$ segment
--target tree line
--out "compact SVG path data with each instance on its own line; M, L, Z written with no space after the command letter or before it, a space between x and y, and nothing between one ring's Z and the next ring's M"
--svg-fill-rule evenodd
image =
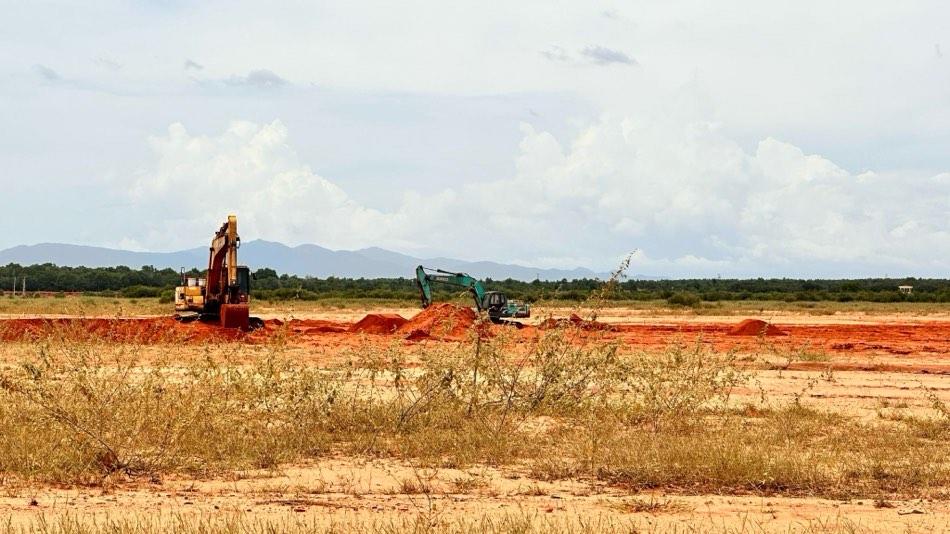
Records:
M760 300L801 301L950 302L950 280L914 278L822 279L761 278L749 279L709 279L655 280L620 279L604 298L615 300L666 300L674 304L692 305L703 301ZM160 269L150 266L134 269L127 267L67 267L50 264L23 266L12 263L0 268L0 288L9 293L15 286L18 293L24 276L27 281L27 296L34 292L79 292L113 296L171 298L173 290L181 281L180 273L170 268ZM330 277L324 279L283 274L269 268L260 268L253 272L252 298L269 300L371 299L416 300L419 296L414 278L359 279ZM481 283L486 290L502 290L511 298L534 302L546 299L584 301L604 286L604 281L595 279L525 282L511 279L501 280L484 279ZM435 300L446 300L460 293L463 289L435 284L433 288ZM914 286L911 295L898 292L899 285ZM204 276L203 272L194 269L185 273L189 276Z

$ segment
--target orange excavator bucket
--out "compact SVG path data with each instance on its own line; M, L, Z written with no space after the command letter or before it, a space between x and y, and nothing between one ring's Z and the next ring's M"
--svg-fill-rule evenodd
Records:
M223 328L239 328L246 331L250 329L249 307L244 304L223 304L220 308L220 323Z

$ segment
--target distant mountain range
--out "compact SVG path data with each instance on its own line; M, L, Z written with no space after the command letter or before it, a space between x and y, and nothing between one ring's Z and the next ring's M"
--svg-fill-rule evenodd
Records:
M315 245L303 245L292 247L279 243L262 240L242 242L239 255L240 261L255 270L264 267L275 269L278 273L321 278L332 276L343 278L412 278L417 265L468 273L480 279L553 280L591 278L607 279L610 273L599 273L585 268L565 269L544 269L484 261L472 262L448 258L421 259L375 247L352 251L335 251ZM27 246L18 246L0 251L0 266L12 263L27 265L50 263L61 266L111 267L126 266L136 269L146 265L161 268L207 268L209 250L205 247L167 253L139 252L96 247L49 243ZM653 277L635 276L644 279Z

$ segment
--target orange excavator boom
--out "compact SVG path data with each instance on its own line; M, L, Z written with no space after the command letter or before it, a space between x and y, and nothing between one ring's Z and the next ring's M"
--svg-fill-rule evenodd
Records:
M230 214L227 220L216 233L211 242L208 267L205 279L188 279L183 275L182 286L176 288L175 310L197 312L200 319L218 319L223 327L246 329L250 328L248 303L250 292L250 276L248 268L237 264L237 251L240 246L240 238L237 232L237 217Z

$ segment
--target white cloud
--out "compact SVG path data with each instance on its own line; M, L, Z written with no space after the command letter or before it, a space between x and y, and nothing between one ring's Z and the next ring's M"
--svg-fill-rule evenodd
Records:
M421 208L419 195L405 195L403 210L385 213L358 205L337 185L318 175L300 161L288 142L288 131L280 121L262 125L244 121L234 121L220 137L193 136L179 123L171 125L165 135L152 137L149 142L157 157L155 168L137 179L127 194L136 205L164 214L158 222L150 223L149 235L143 240L155 250L194 246L229 213L238 213L244 239L263 238L291 244L315 243L333 248L356 248L378 244L382 240L393 246L407 246L402 224L407 217L404 210L416 210L418 224L432 224L432 217L441 214L439 209ZM432 196L434 201L445 202L452 195Z
M539 255L552 255L559 246L597 257L596 250L610 250L618 257L635 246L658 259L640 265L670 269L653 274L705 276L747 268L746 274L820 275L813 271L815 264L870 273L889 265L947 264L947 259L935 259L934 251L950 246L945 218L948 211L945 174L938 177L852 175L820 155L808 155L791 144L768 138L759 143L755 153L747 153L714 126L705 122L680 124L607 118L591 126L566 150L549 135L526 126L517 177L471 188L471 197L480 195L483 206L506 190L509 194L501 205L509 211L505 226L529 229L526 241L539 248ZM538 239L543 228L557 228L556 239ZM528 205L515 212L519 201Z
M741 3L655 2L629 9L609 3L571 3L553 11L542 3L402 4L373 0L272 9L262 18L259 4L242 0L228 3L132 3L122 9L27 2L0 22L12 52L0 56L0 114L5 118L0 169L17 178L4 193L10 197L44 194L42 206L9 206L11 220L31 221L1 246L52 240L138 243L162 251L202 243L228 210L240 211L245 236L347 248L376 244L404 251L562 266L575 260L604 270L633 247L645 250L640 271L672 276L722 268L751 275L810 273L878 274L896 264L908 273L946 276L949 202L945 147L950 137L950 70L940 56L949 3L922 10L900 3L866 9L866 3L805 1L749 11ZM204 136L175 125L143 146L142 139L179 120ZM75 198L130 201L86 206ZM64 229L59 222L67 211L78 224ZM44 23L54 18L74 21L60 28ZM153 227L150 235L136 234L142 220ZM234 116L251 120L223 129ZM120 194L110 199L103 176Z
M109 58L105 57L99 57L93 62L97 65L110 71L115 72L122 70L123 66L119 63Z
M567 148L548 133L524 124L515 175L433 191L397 191L403 200L397 209L386 211L363 207L332 181L315 173L295 155L287 129L278 121L263 125L236 121L219 137L191 136L180 123L149 142L159 157L154 172L147 173L131 190L136 202L159 203L167 213L179 213L154 226L145 242L154 247L169 248L168 236L175 236L176 246L193 246L228 213L239 213L244 239L259 237L291 244L314 243L343 250L377 245L407 252L440 252L465 258L533 263L541 267L571 267L564 258L584 260L591 266L608 270L632 249L640 249L631 271L670 276L765 275L814 276L813 266L877 269L915 264L949 266L933 252L950 247L946 222L948 173L934 177L885 176L872 173L850 174L826 159L770 137L760 142L755 152L748 154L711 124L639 121L605 118L586 128Z
M618 64L633 65L638 65L636 60L622 51L601 46L587 46L580 51L581 55L587 58L594 63L600 65Z
M40 64L36 64L38 65L34 65L34 70L43 80L51 82L60 81L62 78L56 71L50 68Z
M245 76L232 76L226 80L226 84L234 86L244 86L268 89L280 87L288 85L287 81L270 70L266 69L257 69L251 71Z
M336 203L342 193L333 185L310 173L296 162L285 143L286 129L278 122L261 126L247 122L233 122L220 138L191 136L182 124L171 125L166 136L152 137L149 142L159 159L156 170L138 181L132 191L138 202L165 205L173 215L164 223L180 228L214 226L206 223L220 219L230 212L246 214L242 219L255 221L254 226L265 225L276 215L288 216L286 228L294 222L288 205L307 198L319 206ZM164 229L158 228L150 240L160 239ZM286 239L291 237L282 231L272 239Z
M551 61L558 62L567 62L571 59L569 54L564 48L554 45L553 45L539 52L541 56Z

